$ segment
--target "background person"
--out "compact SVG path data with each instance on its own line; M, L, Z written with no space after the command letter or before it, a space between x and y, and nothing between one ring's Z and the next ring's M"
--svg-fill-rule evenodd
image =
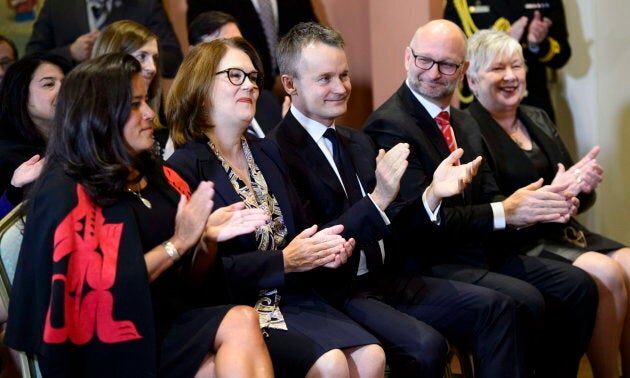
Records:
M524 56L528 69L527 74L528 92L522 103L544 109L551 118L555 121L555 114L549 91L548 69L554 70L562 68L567 62L571 56L571 49L569 41L564 9L562 0L549 0L542 2L528 2L517 0L486 0L472 4L465 0L445 0L444 18L452 21L459 25L468 37L478 30L483 29L492 29L506 31L524 46ZM462 106L469 104L473 98L472 93L465 88L463 92Z
M182 59L182 53L178 42L162 6L162 0L143 0L129 1L107 0L46 0L43 5L33 26L33 30L26 47L26 53L38 51L51 51L77 63L90 58L94 43L103 28L112 23L121 20L131 20L143 25L153 32L158 38L162 71L162 87L166 93L171 80L175 75Z
M211 11L221 11L231 15L236 19L245 39L252 43L262 60L262 69L266 76L264 88L271 90L275 93L282 93L280 83L276 81L277 75L276 46L280 37L287 33L289 29L300 22L317 21L312 5L310 0L233 0L229 1L215 0L188 0L188 10L187 17L189 23L202 12Z
M0 86L5 75L6 71L18 58L18 52L16 47L13 41L7 38L0 34Z
M0 88L0 150L0 193L4 194L0 202L0 216L4 216L23 199L24 187L29 184L37 177L42 166L46 147L51 130L57 96L65 75L71 68L70 63L62 57L48 53L37 53L24 57L10 67L7 73L3 84ZM21 168L15 176L17 167Z
M154 138L158 141L161 152L165 149L168 137L168 130L162 121L164 118L162 105L163 101L163 95L159 84L159 80L155 80L156 76L160 78L160 53L157 36L144 26L136 22L127 20L122 20L113 23L104 28L96 40L92 53L92 57L97 57L108 53L121 52L129 54L138 60L142 68L141 75L148 89L149 101L150 105L159 116L153 119L154 129Z

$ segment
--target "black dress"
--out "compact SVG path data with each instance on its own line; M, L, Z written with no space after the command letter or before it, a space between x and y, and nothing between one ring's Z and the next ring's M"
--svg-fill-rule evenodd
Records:
M574 162L559 135L555 126L543 110L522 104L518 110L517 116L526 127L534 146L532 151L524 151L510 138L483 107L479 102L475 101L467 110L478 122L483 136L484 150L484 158L492 170L502 193L507 196L542 177L545 184L550 184L557 171L557 164L562 163L568 170ZM535 225L518 231L513 231L495 239L497 248L501 249L508 245L528 254L573 262L582 254L588 251L606 253L625 247L622 244L591 231L572 217L567 224L548 223ZM588 194L583 193L578 196L581 211L588 209L595 202L595 191Z
M191 290L182 279L179 271L182 265L190 261L190 252L174 266L161 274L150 286L157 337L160 348L158 356L158 376L163 377L192 377L199 368L203 359L207 353L212 351L217 330L222 319L232 306L218 306L195 309L191 307ZM152 204L150 210L133 194L128 192L121 202L126 203L130 206L137 220L143 252L147 252L172 236L175 225L176 209L166 193L150 183L139 193Z

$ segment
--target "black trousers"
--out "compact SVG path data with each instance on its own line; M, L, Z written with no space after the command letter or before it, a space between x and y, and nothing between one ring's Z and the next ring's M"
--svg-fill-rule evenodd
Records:
M379 338L386 353L391 372L390 377L443 377L446 361L448 341L471 348L474 356L476 376L481 378L498 377L523 377L522 353L517 339L516 310L514 300L496 291L465 283L430 277L413 276L403 278L379 280L358 285L355 295L346 303L345 310L349 316Z
M438 277L461 281L492 289L509 296L516 301L519 319L519 331L525 353L528 375L537 377L574 378L577 374L580 359L585 352L590 341L598 303L598 297L596 284L587 273L578 268L562 262L542 258L519 255L503 256L489 271L482 272L477 268L459 265L437 265L431 268L431 274Z

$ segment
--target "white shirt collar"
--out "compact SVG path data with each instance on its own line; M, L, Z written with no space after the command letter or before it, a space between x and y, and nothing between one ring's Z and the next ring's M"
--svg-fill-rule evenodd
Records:
M409 84L408 79L405 82L407 86L410 90L414 96L424 107L430 115L434 120L440 112L445 111L450 114L450 105L448 105L443 109L438 106L432 102L426 99L421 95L415 91L413 89Z
M304 127L308 134L312 137L315 142L319 142L319 140L323 138L323 135L329 127L306 116L302 113L292 104L290 110L293 115L300 124ZM330 127L335 128L334 122Z

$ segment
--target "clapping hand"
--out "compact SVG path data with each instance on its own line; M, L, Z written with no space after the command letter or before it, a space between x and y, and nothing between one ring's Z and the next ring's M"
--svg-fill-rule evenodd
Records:
M40 155L35 155L23 163L15 170L11 180L11 184L13 187L20 188L25 185L29 184L38 178L40 174L45 162L45 158L40 158Z
M532 19L529 25L528 30L527 39L528 45L538 46L541 43L547 38L549 30L552 24L551 19L542 16L539 11L535 11Z
M253 232L259 227L269 221L269 217L263 209L246 209L244 202L239 202L215 210L210 215L206 224L203 237L206 242L220 242L225 241L237 236Z
M426 198L430 208L434 210L442 199L461 193L467 185L471 183L473 178L476 175L483 158L479 156L472 161L466 164L456 165L464 153L463 149L459 148L450 154L447 158L442 161L433 174L433 180L428 189Z
M338 234L343 231L343 225L337 225L316 233L317 229L317 224L304 230L291 241L283 251L285 273L296 272L302 272L310 270L314 268L334 263L336 259L342 259L339 255L347 251L346 240Z
M379 150L379 154L376 158L376 169L375 174L377 183L374 190L371 194L372 199L380 209L384 211L395 198L400 188L400 180L408 165L407 158L410 152L408 143L399 143L390 149L387 153L382 149Z
M603 169L597 162L596 158L601 148L597 146L590 151L579 161L567 170L565 168L563 164L559 163L557 172L552 182L552 185L559 184L565 184L568 186L567 191L567 196L575 197L581 193L589 193L596 188L598 184L602 181Z
M572 198L566 198L565 193L567 185L550 185L543 187L543 178L516 191L502 202L504 209L507 224L516 227L525 227L537 223L547 223L551 222L560 223L564 223L569 220L573 209L574 203Z

